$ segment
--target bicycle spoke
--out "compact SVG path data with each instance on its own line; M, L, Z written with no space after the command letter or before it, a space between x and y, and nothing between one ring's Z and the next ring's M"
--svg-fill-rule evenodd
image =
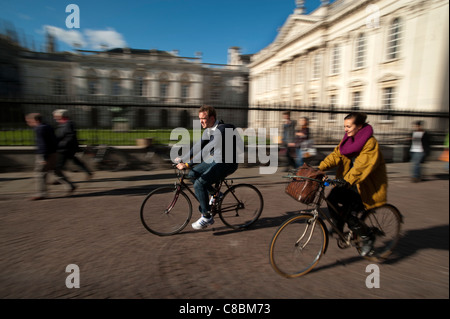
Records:
M270 259L272 267L280 274L286 277L297 277L306 274L317 264L325 249L327 238L323 223L315 220L311 223L311 216L307 215L299 215L286 221L278 230L275 234L272 240L270 250Z
M190 201L186 194L181 191L178 192L174 187L163 187L155 190L148 195L141 206L141 221L146 229L155 234L163 236L166 235L171 235L181 231L188 223L192 214L192 206Z
M260 193L255 187L245 184L238 184L229 189L224 195L219 205L219 211L220 217L225 224L230 227L236 229L248 227L258 219L262 211L263 205L262 195Z

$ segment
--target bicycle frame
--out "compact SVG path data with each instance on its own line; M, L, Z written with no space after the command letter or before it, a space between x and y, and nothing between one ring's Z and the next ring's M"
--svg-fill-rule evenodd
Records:
M183 189L187 189L190 194L199 202L199 201L195 194L191 189L188 184L186 184L184 180L186 176L183 172L179 178L179 182L175 183L175 185L177 189L177 196L175 196L174 201L171 205L172 206L174 205L177 199L179 192ZM219 192L222 187L223 183L228 188L226 189L230 189L232 185L232 179L230 183L225 179L224 179L217 182L215 187L216 193ZM236 196L232 193L236 200L237 200ZM217 203L218 202L214 203L217 204Z
M346 246L351 244L352 232L348 233L347 236L341 231L331 219L328 215L323 212L321 206L324 200L330 208L338 215L339 215L338 211L334 205L325 197L325 193L326 181L319 180L303 176L296 176L290 175L285 177L294 178L308 179L320 183L320 188L318 197L315 202L314 208L311 212L314 220L310 234L308 240L304 244L302 248L308 243L313 233L317 218L327 221L341 240L345 242ZM296 245L302 240L308 230L309 224L302 235L296 243ZM327 180L333 182L336 180ZM328 238L328 232L327 235Z

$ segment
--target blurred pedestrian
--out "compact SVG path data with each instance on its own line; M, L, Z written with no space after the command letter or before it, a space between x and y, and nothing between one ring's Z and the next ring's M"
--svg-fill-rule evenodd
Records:
M35 130L36 150L36 155L34 171L35 175L35 180L37 192L30 200L41 200L47 197L47 192L46 179L49 171L54 171L59 177L60 181L67 186L71 193L76 187L69 181L65 177L62 173L58 175L56 166L57 154L56 155L57 145L56 138L53 127L43 122L42 115L38 113L30 113L25 116L26 123Z
M296 150L295 137L297 121L291 119L289 110L285 112L283 112L283 119L284 123L283 126L283 130L282 145L285 151L285 155L287 160L287 171L291 167L296 168L295 154Z
M64 109L58 109L53 112L53 116L55 120L58 124L56 131L56 136L58 145L57 148L58 157L56 165L60 172L63 170L64 166L69 159L71 160L84 171L87 175L87 179L91 178L93 174L83 162L75 155L79 150L79 145L78 141L77 134L74 122L69 118L68 111Z
M447 133L444 140L444 148L440 156L439 155L439 160L442 161L446 162L445 167L444 165L445 170L449 171L449 133Z
M296 167L298 168L302 166L305 162L305 158L309 158L310 156L315 155L309 153L313 146L313 141L310 134L309 123L309 119L306 117L300 117L299 124L300 128L296 131L295 135L296 157Z
M422 165L425 161L430 152L430 146L429 135L424 129L424 122L420 120L413 122L413 131L411 135L410 157L412 162L411 171L411 181L415 183L422 181Z

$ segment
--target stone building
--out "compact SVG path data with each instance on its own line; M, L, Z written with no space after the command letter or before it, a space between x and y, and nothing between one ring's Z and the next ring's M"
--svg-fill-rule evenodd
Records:
M227 110L220 112L223 119L231 118L240 120L239 125L246 127L247 123L248 88L248 70L246 65L249 61L248 56L242 55L237 47L230 48L228 52L228 60L234 63L224 65L203 63L200 52L194 57L182 57L175 51L170 52L153 49L151 50L120 48L104 51L93 51L79 50L72 52L55 52L54 38L48 36L47 52L38 52L25 49L16 50L14 63L20 68L20 77L21 97L30 101L41 101L46 100L52 103L63 102L72 111L80 127L120 127L124 129L135 128L167 128L192 126L192 119L197 117L196 107L206 103L215 106L227 106Z
M331 3L322 0L319 8L309 14L305 14L304 1L296 1L296 8L286 21L271 44L253 56L249 66L250 74L249 98L251 107L260 106L299 108L306 108L312 111L301 113L310 117L313 126L341 128L341 114L329 113L323 115L314 112L314 108L321 107L338 110L343 108L386 112L403 110L437 112L448 112L449 62L448 50L449 28L449 0L337 0ZM267 112L251 111L248 119L253 127L266 126L278 126L282 116L274 111L273 116L267 116ZM392 129L410 129L410 118L400 123L387 116L378 116L371 124L388 126ZM441 121L437 119L427 124L434 129L448 130L448 118Z

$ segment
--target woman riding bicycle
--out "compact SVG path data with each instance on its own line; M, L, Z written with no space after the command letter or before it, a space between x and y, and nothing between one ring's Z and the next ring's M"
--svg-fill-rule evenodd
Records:
M365 256L372 250L374 239L367 226L362 223L357 217L358 213L365 209L367 210L387 204L387 180L386 165L377 140L373 136L373 129L366 121L366 114L358 112L352 112L344 118L344 125L345 135L337 147L320 164L318 168L323 171L337 166L336 178L345 181L344 186L333 188L327 198L338 211L341 216L332 216L342 230L345 221L352 232L362 239L361 255ZM334 211L329 208L330 214Z

